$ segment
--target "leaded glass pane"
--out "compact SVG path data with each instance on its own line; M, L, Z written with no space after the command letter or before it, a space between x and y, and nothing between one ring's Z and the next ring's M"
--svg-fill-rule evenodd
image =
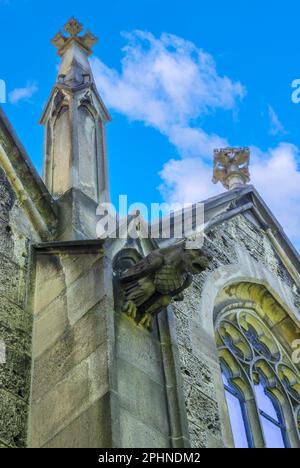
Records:
M282 433L281 429L273 423L267 419L265 417L261 416L261 421L265 438L266 446L268 448L285 448L285 445L283 440Z
M226 397L228 409L230 417L231 426L234 440L235 448L249 448L243 415L241 404L238 398L233 395L229 391L225 390Z
M265 439L266 447L269 448L285 448L285 444L283 439L283 435L282 428L275 424L275 420L279 424L281 423L272 401L268 396L265 391L264 387L261 383L255 386L255 390L257 401L258 407L260 411L260 417ZM271 418L274 422L270 420Z
M222 374L225 390L226 399L229 413L231 426L234 440L235 448L249 448L246 429L244 416L242 408L243 402L236 396L231 392L226 389L227 388L232 388L231 384L225 375L226 374Z
M266 394L265 391L264 386L260 383L260 384L255 386L255 391L258 407L259 409L263 411L275 420L279 422L277 413L271 400Z

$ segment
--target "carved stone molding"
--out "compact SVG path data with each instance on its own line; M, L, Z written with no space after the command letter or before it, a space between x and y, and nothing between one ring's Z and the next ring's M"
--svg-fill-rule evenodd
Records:
M271 330L275 331L279 340L291 354L293 351L292 344L295 340L300 339L300 331L299 324L292 318L287 309L281 304L278 301L264 285L257 283L243 282L231 285L224 289L225 294L232 304L227 306L229 308L233 308L238 304L241 308L243 305L249 308L253 308L257 314L266 324Z

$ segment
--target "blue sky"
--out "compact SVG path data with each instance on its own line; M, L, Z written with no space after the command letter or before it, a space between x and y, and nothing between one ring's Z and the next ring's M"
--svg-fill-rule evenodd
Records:
M252 181L285 228L292 240L300 247L300 170L299 163L300 133L299 129L300 106L291 102L291 82L300 77L299 32L300 4L295 1L276 2L252 0L205 1L151 0L72 1L42 0L0 0L1 79L7 82L8 102L3 107L39 172L42 162L43 129L38 124L42 109L54 83L59 59L50 40L73 14L100 39L94 50L93 66L99 90L114 119L108 127L108 145L112 198L116 201L119 194L128 194L130 202L197 201L223 191L222 187L211 184L212 171L211 166L213 147L228 144L236 146L250 146L252 153Z

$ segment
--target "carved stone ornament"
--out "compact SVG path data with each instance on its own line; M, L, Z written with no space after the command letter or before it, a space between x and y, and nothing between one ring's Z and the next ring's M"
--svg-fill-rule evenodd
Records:
M64 27L64 31L70 35L66 37L62 31L58 32L51 42L57 48L59 56L62 56L69 45L73 42L75 42L89 55L91 54L93 45L97 43L98 39L90 31L86 31L85 35L78 35L83 31L83 27L73 16L66 24Z
M159 313L170 304L173 299L179 301L184 299L183 291L191 285L193 279L193 275L197 275L203 272L208 266L211 259L200 250L196 250L186 249L186 243L182 242L167 248L155 250L146 257L140 257L138 261L132 266L127 267L126 262L119 261L117 268L118 283L121 293L121 310L146 329L151 330L152 326L153 317Z
M250 156L250 152L248 148L225 148L219 150L217 148L214 152L214 163L213 182L216 183L221 182L226 189L233 189L246 184L250 181L249 166Z

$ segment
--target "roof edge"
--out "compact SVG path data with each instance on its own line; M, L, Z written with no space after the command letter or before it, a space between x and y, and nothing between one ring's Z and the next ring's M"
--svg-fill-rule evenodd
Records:
M37 171L33 165L24 147L3 110L0 105L0 129L2 126L5 139L3 142L3 149L10 163L14 170L16 176L29 194L36 207L36 208L44 223L49 226L50 231L57 222L57 207L55 201L49 192Z

